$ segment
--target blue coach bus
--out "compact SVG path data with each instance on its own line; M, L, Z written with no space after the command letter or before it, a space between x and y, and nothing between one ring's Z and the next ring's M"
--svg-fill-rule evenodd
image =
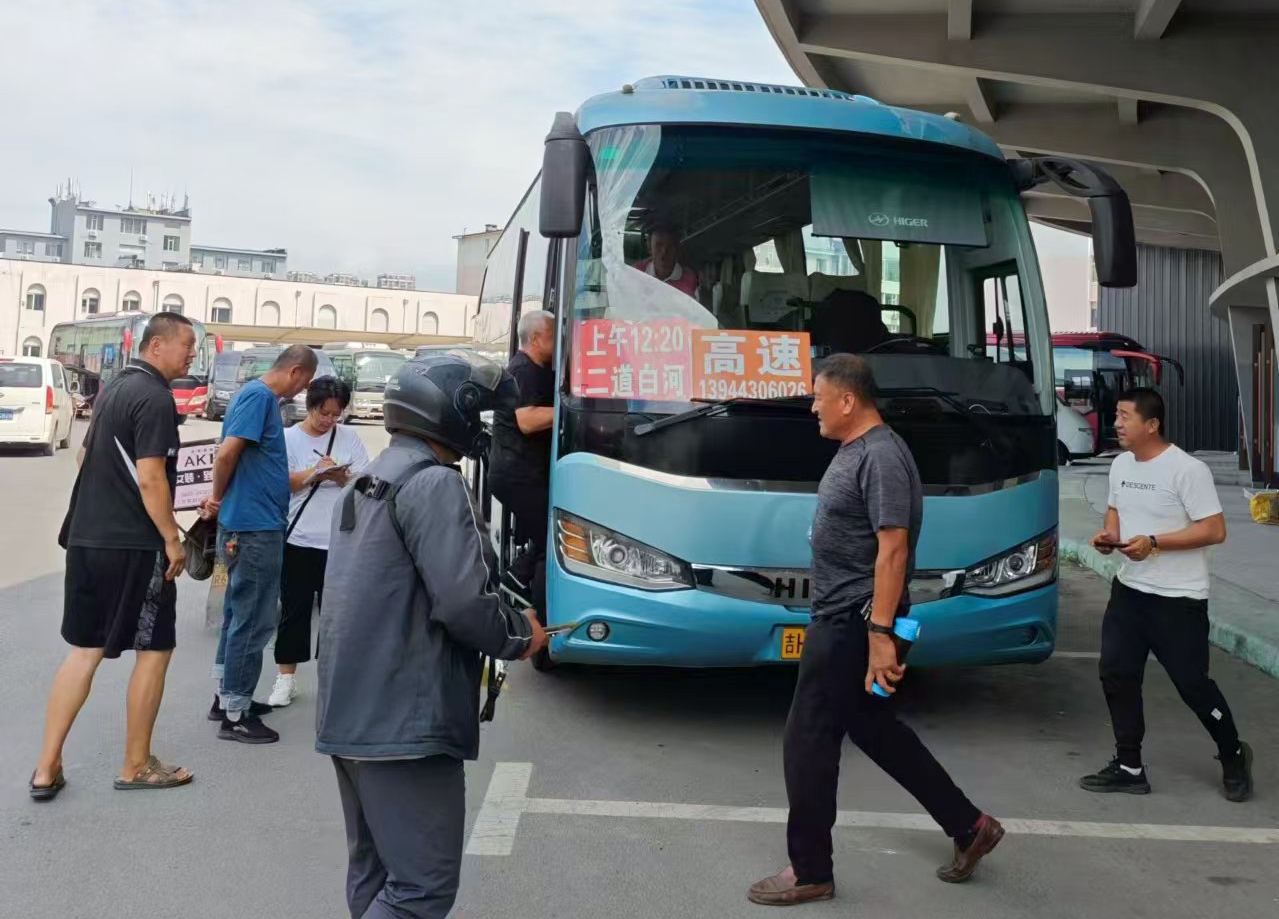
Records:
M874 366L883 416L910 446L926 487L925 514L911 593L924 630L911 664L1034 662L1051 655L1057 630L1058 504L1052 351L1042 282L1020 193L1044 182L1089 201L1099 280L1106 287L1135 283L1135 249L1129 200L1111 178L1094 166L1056 158L1007 160L989 138L953 119L900 109L837 91L659 76L586 101L576 114L557 114L535 179L490 255L474 325L474 350L503 359L514 353L517 316L534 307L554 312L559 338L544 621L576 626L554 637L543 668L556 662L701 667L771 664L798 659L809 614L810 531L817 484L837 445L821 439L810 411L813 367L835 352L862 353Z

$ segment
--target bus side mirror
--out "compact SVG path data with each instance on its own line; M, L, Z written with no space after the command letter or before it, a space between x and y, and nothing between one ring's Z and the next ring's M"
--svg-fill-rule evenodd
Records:
M1135 286L1137 279L1136 241L1131 204L1123 189L1110 174L1096 165L1061 157L1046 156L1011 161L1009 165L1018 191L1025 191L1050 181L1071 196L1088 200L1091 216L1094 257L1099 286L1109 288L1129 288Z
M1124 191L1117 187L1113 193L1088 198L1092 221L1092 235L1094 256L1099 286L1109 288L1131 288L1137 283L1137 273L1135 233L1131 205Z
M552 128L545 141L541 186L539 229L543 237L553 239L576 238L581 232L590 159L588 146L577 127L574 117L570 113L562 112L556 114Z

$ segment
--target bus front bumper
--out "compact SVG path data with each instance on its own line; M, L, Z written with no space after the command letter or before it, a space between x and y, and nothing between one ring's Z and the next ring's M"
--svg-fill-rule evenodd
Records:
M548 588L551 625L576 623L574 630L552 637L551 656L557 662L595 665L697 668L738 667L795 663L798 657L795 629L802 629L811 621L807 610L734 599L694 589L665 592L641 591L582 578L567 573L551 561ZM1055 583L1007 597L991 598L964 594L913 606L911 615L922 623L921 636L910 657L911 666L970 665L1042 662L1052 654L1056 638L1057 587ZM592 640L587 631L594 622L608 626L604 640Z

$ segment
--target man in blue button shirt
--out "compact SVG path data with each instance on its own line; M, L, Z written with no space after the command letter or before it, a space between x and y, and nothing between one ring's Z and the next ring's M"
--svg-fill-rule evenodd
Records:
M213 672L220 685L208 718L220 722L218 738L254 744L278 742L279 734L262 724L260 715L271 709L251 699L260 677L264 650L278 623L278 608L285 527L290 496L288 462L279 404L306 390L317 368L317 356L308 346L294 345L284 350L267 373L242 387L229 404L214 468L213 494L203 511L218 518L218 550L228 572L223 623Z

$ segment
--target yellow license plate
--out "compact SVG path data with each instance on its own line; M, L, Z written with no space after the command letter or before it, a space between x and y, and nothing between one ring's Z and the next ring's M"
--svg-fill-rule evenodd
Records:
M805 631L804 627L786 627L781 630L781 646L780 655L782 660L797 660L801 658L804 641Z

